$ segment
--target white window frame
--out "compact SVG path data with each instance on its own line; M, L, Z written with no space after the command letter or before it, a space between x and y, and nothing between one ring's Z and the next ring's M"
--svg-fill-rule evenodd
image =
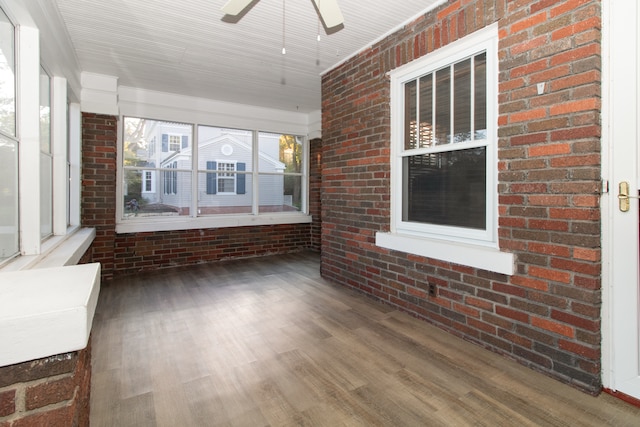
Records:
M81 113L78 103L68 104L67 80L62 75L50 75L51 142L53 194L53 235L43 241L40 234L40 169L32 166L40 164L40 68L47 65L41 62L40 32L28 12L21 3L5 0L0 5L13 23L15 28L16 88L16 126L19 155L19 174L18 178L20 251L17 256L0 264L0 271L11 271L76 264L89 247L95 236L95 229L80 229L80 209Z
M498 62L497 57L498 29L497 24L493 24L428 55L390 72L391 87L391 217L389 233L376 233L376 245L386 248L506 274L513 274L514 268L513 254L502 252L498 249L497 168L497 126ZM487 52L487 140L465 145L465 149L481 146L486 146L487 169L486 173L487 189L486 212L487 218L485 230L471 230L466 228L407 222L402 220L403 197L405 193L403 186L403 158L408 154L404 147L404 87L406 83L484 51ZM442 151L443 147L435 147L410 150L412 154L418 154Z
M237 195L237 161L233 160L222 160L216 159L217 170L216 181L216 195ZM221 179L233 179L233 192L224 192L220 191L219 183ZM222 169L221 165L233 165L233 170Z
M40 194L44 197L42 185L46 184L50 186L49 189L50 193L47 200L41 198L40 204L41 214L41 237L43 241L53 235L53 224L60 212L54 212L53 205L53 194L54 186L53 178L54 160L53 147L52 122L53 80L49 72L41 65L40 70L41 84L45 79L47 82L47 92L40 90L40 127L42 130L42 121L45 116L48 121L48 135L43 135L40 132L40 145L41 149L39 166L41 175L48 172L48 176L41 176L41 183ZM43 159L49 165L49 172L43 163ZM42 150L42 146L45 141L47 146L45 150ZM49 111L43 112L42 107L47 107ZM42 105L44 100L48 105ZM46 141L42 138L47 137ZM44 96L47 97L45 101Z
M310 153L309 139L303 137L303 148L304 164L301 172L288 174L302 177L302 205L299 211L259 213L259 176L265 174L256 168L251 171L240 173L251 176L251 191L253 195L253 212L249 214L227 214L199 216L197 203L199 190L196 184L192 186L192 204L191 215L171 216L154 216L138 218L124 218L124 208L122 203L116 204L116 233L130 233L181 230L214 228L311 223L313 219L309 212L309 179ZM203 121L191 122L175 119L171 117L157 118L122 114L118 123L123 124L126 117L136 117L159 121L173 121L193 126L193 132L190 138L192 145L192 166L190 170L178 168L177 172L190 172L192 176L192 182L198 182L198 174L202 173L219 172L198 169L198 126L204 126L225 127L216 124ZM118 159L117 178L120 183L124 183L123 152L124 132L119 128L118 135ZM258 136L261 131L243 126L242 129L249 130L253 133L252 142L253 164L259 164L259 153ZM123 200L124 194L123 185L117 185L117 200ZM282 134L297 134L294 132L281 131ZM237 194L237 171L236 173L235 190ZM227 159L222 163L230 163ZM269 133L279 133L274 130ZM162 168L166 172L171 170Z

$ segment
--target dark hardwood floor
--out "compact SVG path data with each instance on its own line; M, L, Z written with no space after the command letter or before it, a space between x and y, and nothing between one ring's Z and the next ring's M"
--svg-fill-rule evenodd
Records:
M640 410L606 394L595 398L450 335L419 320L346 289L328 283L319 277L319 256L311 252L182 268L118 279L103 286L94 323L91 426L552 426L640 426Z

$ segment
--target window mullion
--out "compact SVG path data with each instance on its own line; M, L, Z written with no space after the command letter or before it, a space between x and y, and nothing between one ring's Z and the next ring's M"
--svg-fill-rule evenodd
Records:
M53 161L53 235L62 235L66 233L67 225L67 214L66 216L68 194L67 173L67 115L64 113L67 109L67 83L66 79L54 76L52 79L51 126Z
M416 140L416 144L414 148L422 147L421 134L421 127L420 104L420 87L421 79L416 77L416 90L415 94L416 98L415 106L416 110L416 121L415 126Z
M253 192L252 197L252 215L259 215L259 185L260 181L259 170L259 133L256 129L252 133L252 188Z
M190 206L191 217L198 217L199 195L199 176L198 167L199 163L198 158L198 143L199 139L198 132L198 125L194 124L192 127L192 131L191 148L192 152L191 181L191 208Z
M454 65L456 64L452 64L449 66L450 96L450 117L449 121L450 127L449 141L447 143L448 146L452 146L455 138L455 103L455 80Z
M436 131L437 127L436 116L437 118L436 111L436 101L437 97L436 88L436 82L437 80L435 71L432 71L431 76L432 74L431 82L432 80L432 95L431 99L432 103L432 130L431 135L432 141L431 145L434 146L436 145Z
M475 55L471 57L470 74L470 139L473 143L475 140Z
M70 185L69 206L70 212L69 217L70 225L80 225L81 187L81 137L81 111L79 103L71 103L69 106L69 126L68 130L69 146L69 154L70 170L69 175ZM117 188L121 192L122 186L118 184ZM121 203L116 205L121 209ZM122 182L120 177L118 182Z

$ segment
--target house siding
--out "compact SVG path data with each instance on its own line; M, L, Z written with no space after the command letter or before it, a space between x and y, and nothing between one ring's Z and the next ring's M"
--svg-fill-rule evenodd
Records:
M92 258L90 262L100 262L102 266L102 280L108 280L115 276L163 268L184 266L223 260L299 251L308 248L313 249L312 240L318 241L319 228L309 223L168 231L138 233L116 234L115 229L116 224L117 146L118 117L88 113L83 113L82 146L83 155L82 174L82 226L96 228L96 237L89 252ZM310 213L314 219L318 217L316 204ZM317 174L312 164L310 174ZM310 198L318 198L317 194L311 194Z
M404 27L322 76L322 125L323 131L321 272L325 278L361 290L457 335L591 393L601 391L601 325L600 162L601 3L597 1L449 1ZM377 247L375 233L390 231L390 84L386 73L497 21L499 36L498 117L498 197L500 250L515 254L515 274L509 276ZM538 96L537 83L545 83L544 93Z

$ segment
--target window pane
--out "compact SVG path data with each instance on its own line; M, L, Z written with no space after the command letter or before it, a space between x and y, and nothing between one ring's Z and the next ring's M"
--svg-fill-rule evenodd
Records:
M462 142L471 140L471 59L466 60L455 64L454 69L454 142Z
M215 172L200 172L198 175L198 215L239 214L247 214L252 213L252 203L253 199L252 186L252 178L251 174L220 172L217 163L210 162L208 169Z
M183 164L185 159L190 159L192 152L188 143L182 149L182 143L175 143L183 139L188 142L192 138L192 125L183 123L169 122L127 117L124 121L124 166L147 166L159 168L162 163L179 159L179 163ZM190 162L187 168L191 168Z
M242 163L245 171L252 171L252 132L247 130L223 128L207 126L198 126L198 170L202 171L213 168L206 166L212 162L218 163L235 164Z
M420 148L426 148L434 145L433 124L433 74L429 74L420 78L420 109L419 120L420 124L419 131Z
M417 120L417 80L412 80L414 81L407 82L404 86L405 93L404 94L405 103L404 107L405 117L404 125L405 135L404 139L405 143L404 145L406 150L418 148L417 132L416 128Z
M152 171L153 179L161 178L160 191L157 191L159 184L155 184L156 191L149 193L143 191L144 179L147 171L127 169L124 174L123 193L124 197L123 204L123 215L124 219L137 217L170 216L189 215L191 202L191 173L178 171ZM169 193L165 193L164 189L168 189Z
M301 200L302 190L302 177L289 175L260 175L259 187L260 201L259 211L262 213L267 212L287 212L300 211L302 206Z
M12 136L16 136L15 111L15 74L14 51L14 27L4 12L0 8L0 131Z
M407 199L402 214L404 221L463 227L478 229L486 229L486 146L473 149L462 150L407 157L403 161L403 187L406 193L403 197Z
M0 136L0 262L18 253L19 248L18 245L18 146L16 142Z
M50 122L51 113L50 110L50 79L47 73L40 67L40 87L39 91L40 101L39 105L40 117L40 149L42 153L51 153Z
M71 225L71 204L72 187L74 183L72 183L71 164L71 128L70 111L68 99L67 98L66 109L66 130L67 128L66 137L66 180L67 184L65 189L66 193L66 218L67 226Z
M191 208L191 184L192 148L190 144L192 137L192 125L183 123L169 122L127 117L124 121L124 136L123 159L125 167L123 189L124 217L129 218L137 216L156 216L189 215Z
M487 52L474 56L474 95L475 99L474 112L474 117L475 139L479 140L483 140L487 138L486 131L487 124L486 113L486 53Z
M40 153L40 215L41 227L40 225L41 238L45 238L49 236L53 233L53 226L52 224L53 218L52 209L53 211L52 188L52 163L53 161L51 155L44 153Z
M273 133L259 132L258 137L258 145L260 154L259 169L260 172L273 172L302 173L303 151L303 142L302 138L292 135L288 135Z
M51 126L50 95L50 78L41 66L40 68L39 89L40 140L40 234L43 239L49 236L53 233L53 179L52 175L53 171L53 160L51 154L51 134L50 130Z
M441 145L447 144L451 142L451 95L450 88L451 84L450 67L436 71L436 144Z
M301 210L302 177L296 174L302 173L304 156L303 149L303 138L293 135L289 135L260 132L258 140L260 157L259 170L264 173L259 176L259 212L286 212L297 211Z
M253 138L253 132L248 130L213 127L209 126L198 126L198 215L206 215L252 213L252 204L253 200L251 174L243 173L251 170L253 158L252 150Z

